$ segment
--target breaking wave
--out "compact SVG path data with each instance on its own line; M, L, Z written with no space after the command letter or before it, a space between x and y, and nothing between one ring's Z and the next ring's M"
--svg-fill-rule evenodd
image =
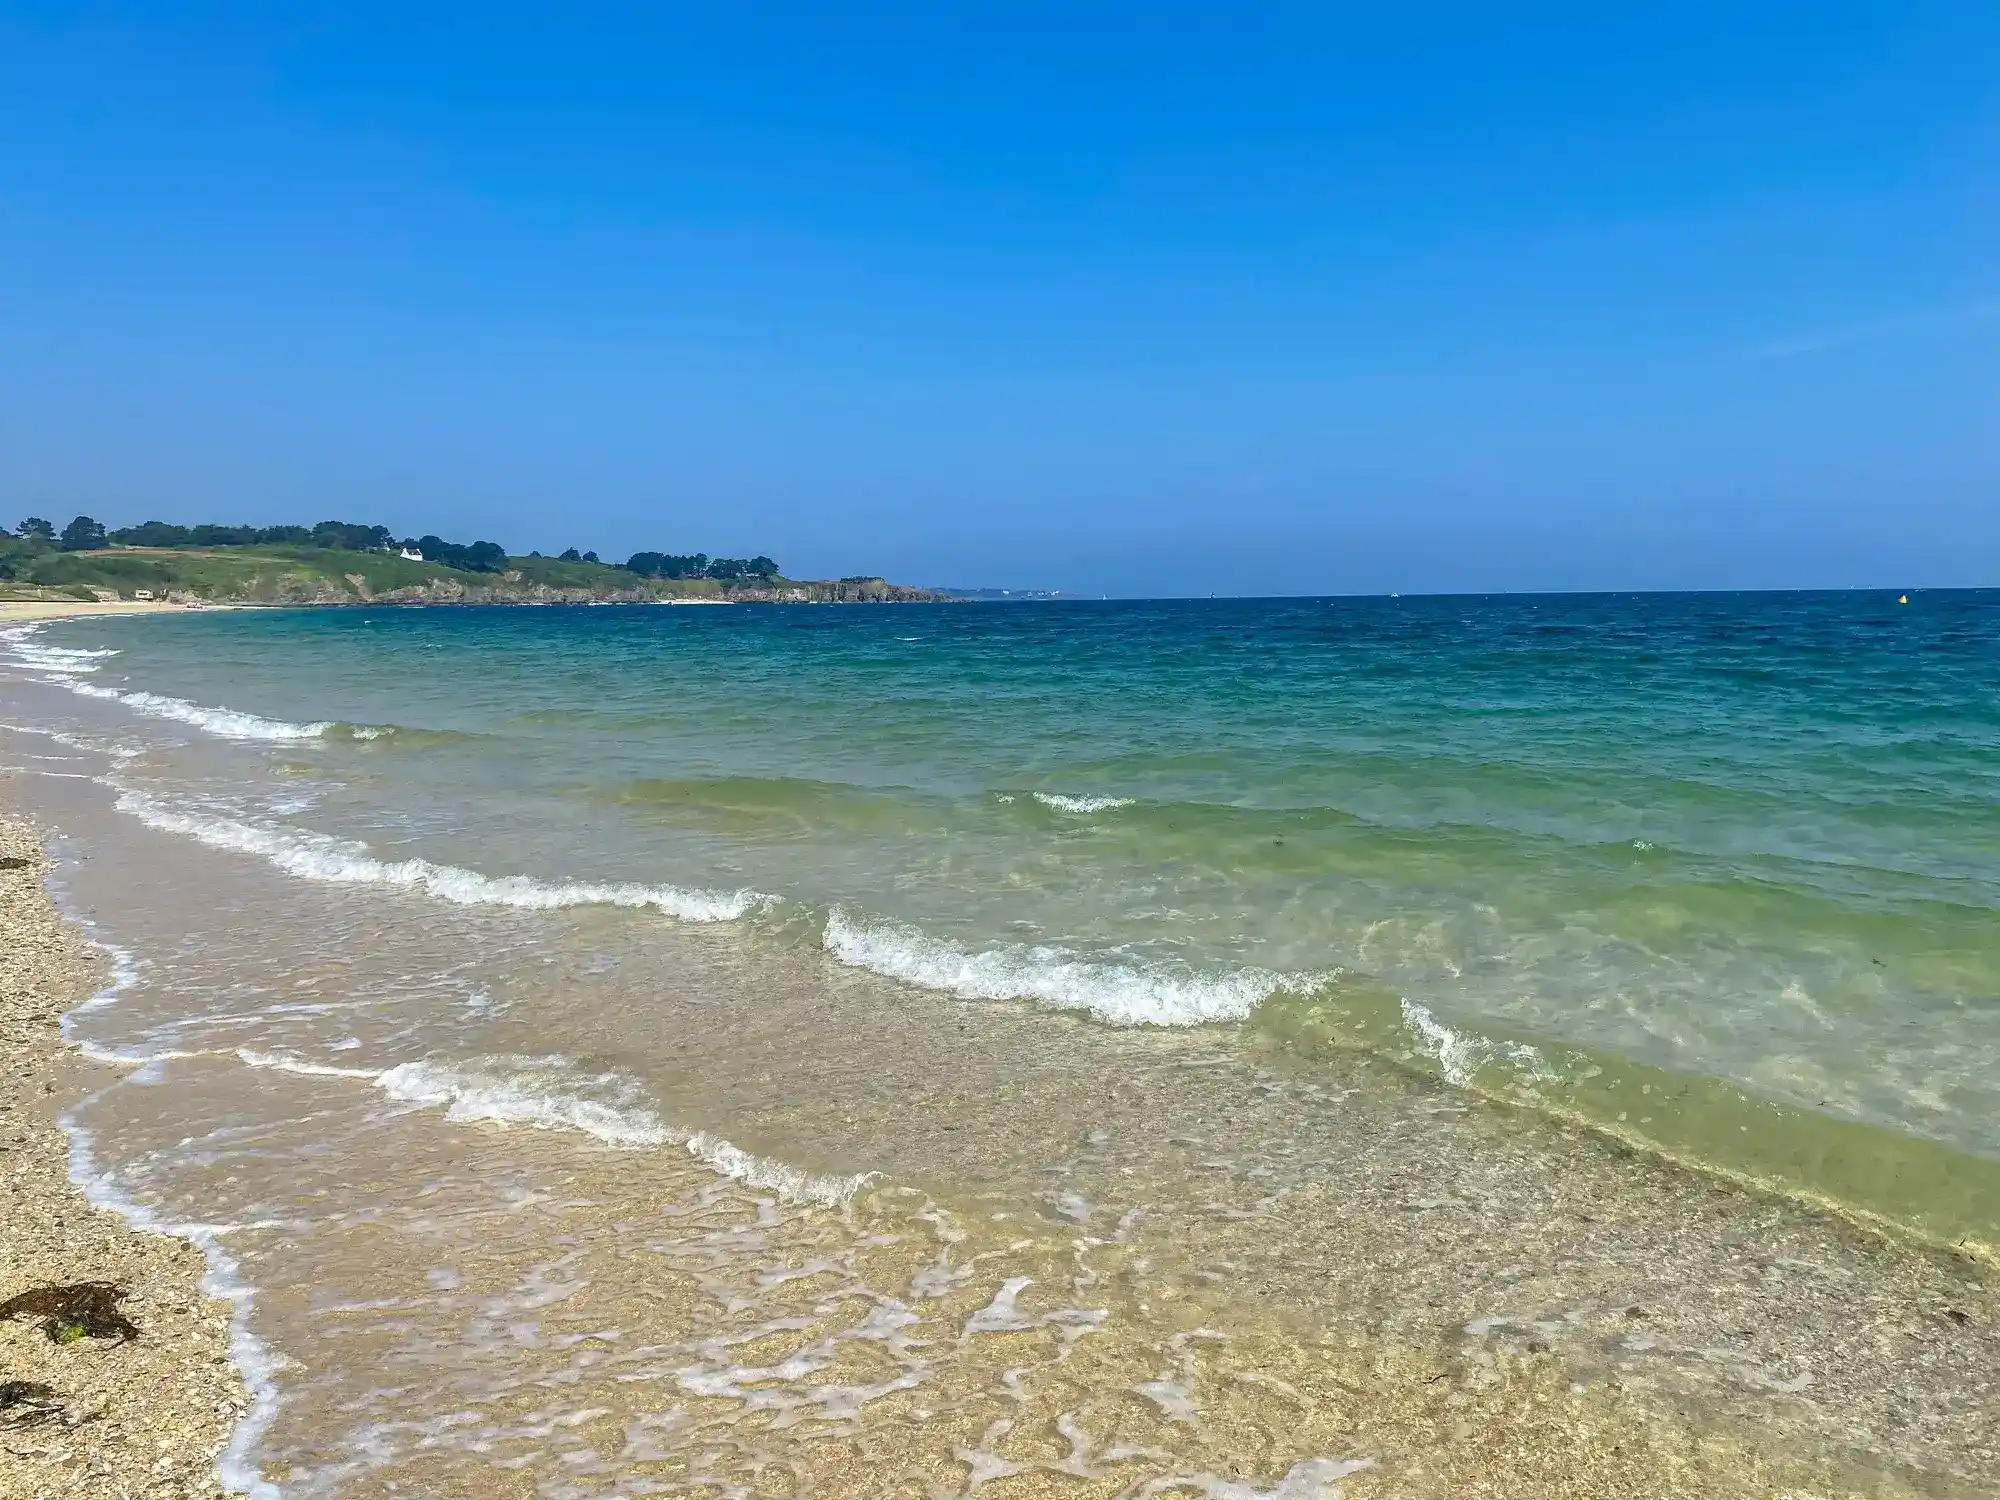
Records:
M139 690L118 690L79 680L83 676L97 671L100 660L122 654L117 649L58 647L34 638L47 622L35 622L0 633L16 664L40 674L82 696L120 703L145 716L186 723L221 738L250 741L284 741L317 738L335 726L331 720L300 724L221 707L208 707L180 698Z
M347 1078L372 1082L380 1076L380 1070L347 1068L314 1062L284 1054L268 1053L240 1047L235 1053L238 1059L252 1067L286 1072L304 1076Z
M875 1175L840 1176L813 1174L752 1154L711 1133L684 1131L665 1122L646 1102L640 1085L613 1073L583 1074L564 1056L484 1058L476 1067L429 1061L404 1063L385 1070L333 1066L285 1054L238 1048L232 1054L247 1066L315 1078L336 1078L368 1083L396 1102L444 1108L447 1121L483 1121L579 1131L607 1144L634 1147L678 1147L719 1176L801 1203L840 1207ZM85 1042L79 1049L94 1061L143 1069L170 1061L233 1055L223 1051L170 1049L148 1052L112 1049Z
M1005 945L975 952L901 924L864 920L837 906L827 920L822 944L838 961L908 983L970 999L1030 1001L1052 1009L1081 1010L1111 1024L1183 1027L1244 1018L1274 992L1315 987L1325 976L1290 974L1252 967L1209 973L1184 965L1139 966L1086 959L1052 946Z
M1059 811L1080 814L1089 814L1133 805L1135 799L1104 795L1082 794L1074 795L1036 791L1032 795L1035 801Z
M1553 1077L1541 1053L1535 1047L1460 1032L1440 1022L1428 1008L1405 997L1399 1002L1403 1023L1425 1054L1432 1058L1447 1081L1462 1088L1469 1085L1480 1070L1492 1063L1503 1061L1518 1064L1536 1078Z
M37 622L0 633L0 640L4 640L14 654L17 664L59 679L67 679L97 671L99 660L120 654L119 650L108 648L68 648L46 644L34 638L43 622Z
M610 1144L625 1146L677 1146L719 1175L797 1202L834 1207L846 1203L869 1179L867 1175L847 1177L810 1174L754 1155L705 1132L685 1132L666 1123L645 1102L637 1084L613 1074L580 1075L565 1058L497 1058L478 1068L428 1062L404 1063L375 1077L374 1085L393 1100L427 1106L443 1106L450 1121L484 1120L581 1131Z
M250 741L291 741L318 738L334 726L332 721L301 723L272 719L223 707L209 708L183 699L142 691L122 691L75 681L64 682L73 692L90 697L118 702L146 716L183 722L221 738Z
M176 811L148 794L127 788L120 791L116 806L156 829L186 836L213 848L258 855L286 874L326 883L377 885L413 889L460 906L491 905L540 910L596 905L654 909L685 922L735 921L772 899L748 889L728 892L626 883L549 882L521 875L496 877L419 858L388 862L372 856L364 844L292 828L261 826L232 818Z

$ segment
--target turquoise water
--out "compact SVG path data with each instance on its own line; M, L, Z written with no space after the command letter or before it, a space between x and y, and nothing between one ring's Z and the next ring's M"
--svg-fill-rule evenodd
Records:
M65 623L15 640L37 671L187 735L196 753L127 800L160 826L257 852L310 879L396 879L463 902L643 904L685 920L725 920L931 990L1083 1011L1111 1025L1247 1024L1309 999L1457 1081L1536 1089L1697 1154L1732 1152L1709 1131L1625 1116L1619 1092L1695 1081L1683 1109L1721 1109L1706 1080L1832 1126L1848 1121L1981 1160L2000 1149L2000 593L1876 594L1377 599L909 607L248 612ZM1917 1171L1891 1142L1877 1176Z

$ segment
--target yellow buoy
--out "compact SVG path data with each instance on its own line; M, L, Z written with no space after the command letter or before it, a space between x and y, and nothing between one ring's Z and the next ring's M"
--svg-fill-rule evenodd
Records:
M1907 605L1909 601L1907 594L1899 596L1899 604L1903 605Z

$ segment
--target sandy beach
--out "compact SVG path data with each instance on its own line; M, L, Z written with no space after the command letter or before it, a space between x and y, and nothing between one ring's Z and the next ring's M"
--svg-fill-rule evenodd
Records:
M190 606L169 601L102 601L96 602L49 600L20 600L0 599L0 624L7 624L85 616L121 616L185 612ZM205 608L226 608L231 606L201 606Z
M114 1212L92 1207L69 1177L69 1142L55 1120L61 1107L93 1088L92 1070L61 1044L60 1016L94 990L104 967L73 926L62 921L42 886L45 858L32 829L0 821L0 1108L0 1160L5 1162L6 1208L0 1215L0 1305L37 1289L95 1281L124 1289L117 1311L137 1329L136 1338L100 1338L47 1328L48 1317L23 1315L0 1321L0 1496L187 1497L221 1495L214 1462L247 1398L228 1356L228 1306L203 1295L203 1256L185 1240L136 1231Z

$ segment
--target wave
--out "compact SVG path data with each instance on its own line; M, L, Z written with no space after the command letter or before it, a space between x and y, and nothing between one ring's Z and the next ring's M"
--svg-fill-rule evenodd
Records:
M120 703L146 716L187 723L222 738L250 741L292 741L326 737L363 743L391 739L408 744L444 743L470 737L458 732L421 729L392 723L376 724L327 720L306 722L287 721L142 690L118 690L72 680L78 676L98 670L98 660L123 654L117 649L68 648L43 645L28 638L27 632L41 628L39 622L12 632L0 632L21 665L51 677L80 695Z
M74 1044L80 1054L88 1060L108 1066L144 1068L168 1061L194 1058L211 1054L194 1050L168 1049L156 1052L143 1052L108 1047L92 1042L86 1041Z
M847 1177L812 1174L758 1157L706 1132L685 1132L667 1124L643 1102L637 1085L614 1074L578 1075L566 1058L518 1058L491 1059L492 1067L474 1068L428 1062L405 1063L374 1077L375 1086L393 1100L427 1106L444 1106L448 1121L484 1120L579 1130L607 1143L622 1146L678 1146L717 1174L797 1202L836 1208L848 1202L873 1174Z
M70 680L64 684L77 694L121 703L146 716L188 723L220 738L249 741L292 741L318 738L334 726L332 721L301 723L268 718L223 707L207 707L182 699L141 690L123 691Z
M276 1070L304 1076L346 1078L373 1082L380 1077L380 1070L347 1068L317 1063L283 1054L267 1053L249 1049L238 1048L234 1056L247 1065L255 1068ZM169 1054L175 1056L184 1056L192 1054Z
M1469 1086L1478 1072L1492 1063L1504 1061L1520 1065L1533 1078L1546 1080L1554 1078L1541 1053L1532 1046L1464 1033L1441 1023L1427 1007L1403 997L1399 1004L1404 1025L1425 1053L1432 1058L1447 1081L1459 1087Z
M210 707L184 699L142 690L113 689L75 679L98 670L100 660L122 654L118 649L57 647L34 640L34 634L48 622L36 622L0 634L12 652L17 665L36 671L83 697L118 702L145 716L187 723L221 738L250 741L285 741L317 738L337 727L347 728L357 740L391 732L391 726L337 726L334 721L296 722L270 718L224 707Z
M462 731L430 729L392 723L363 723L335 721L324 732L324 738L337 741L343 740L358 744L381 744L385 747L403 748L424 747L455 744L476 740L479 736Z
M613 1146L679 1147L718 1175L799 1203L839 1207L876 1175L838 1176L814 1174L752 1154L709 1132L688 1132L666 1123L646 1104L639 1084L611 1073L582 1074L563 1056L486 1059L480 1068L428 1061L408 1062L385 1070L343 1067L256 1049L127 1051L85 1042L78 1049L93 1061L144 1070L174 1060L233 1056L248 1066L308 1077L349 1079L370 1084L395 1101L428 1107L445 1106L447 1121L462 1122L483 1120L548 1129L574 1129Z
M33 639L44 622L35 622L0 634L14 654L17 664L56 678L67 678L97 671L100 660L122 654L111 648L72 648L55 646Z
M1057 810L1077 814L1089 814L1134 805L1135 799L1104 795L1082 794L1073 795L1038 791L1031 794L1036 802Z
M837 906L827 917L822 945L837 961L915 986L971 999L1032 1002L1054 1010L1081 1011L1113 1025L1181 1027L1245 1020L1275 996L1313 997L1348 977L1341 969L1283 972L1251 966L1205 971L1183 963L1136 965L1081 958L1055 945L1007 945L974 951L906 924L864 918ZM1556 1077L1543 1053L1533 1046L1453 1029L1422 1004L1403 997L1397 1002L1401 1025L1380 1039L1408 1058L1412 1044L1452 1086L1471 1087L1479 1073L1496 1064L1511 1065L1515 1076L1542 1083Z
M99 742L61 731L9 722L0 722L0 729L15 733L43 737L73 749L106 756L116 761L126 761L140 757L144 752L132 746Z
M460 906L495 905L538 911L595 905L655 909L678 920L703 923L735 920L769 903L772 898L747 889L729 892L624 883L548 882L529 876L492 876L419 858L390 862L373 857L364 844L292 828L261 826L231 818L178 811L141 791L121 789L115 806L158 830L184 835L213 848L258 855L286 874L326 883L379 885L417 890Z
M1138 966L1084 959L1054 946L1011 945L974 952L906 925L861 919L836 906L827 918L822 945L838 961L914 985L971 999L1030 1001L1055 1010L1081 1010L1111 1024L1183 1027L1245 1018L1268 997L1283 990L1309 989L1325 981L1326 975L1284 973L1252 967L1207 973L1185 965Z

